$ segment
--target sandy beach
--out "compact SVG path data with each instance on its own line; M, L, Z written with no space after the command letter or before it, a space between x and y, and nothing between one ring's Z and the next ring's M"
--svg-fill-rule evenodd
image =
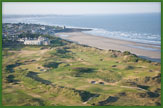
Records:
M135 42L128 41L116 39L109 38L98 36L96 36L80 32L70 32L68 33L56 33L56 36L60 37L64 39L72 41L77 43L86 45L102 49L108 50L110 49L115 50L119 50L123 52L124 51L130 51L132 53L137 55L138 56L145 58L149 60L160 62L161 60L161 51L160 47L156 47L151 44L147 44Z

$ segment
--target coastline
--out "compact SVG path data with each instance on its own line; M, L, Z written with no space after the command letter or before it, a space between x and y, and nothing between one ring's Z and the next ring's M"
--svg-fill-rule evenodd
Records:
M123 52L126 51L128 51L134 54L135 54L140 57L156 62L161 62L161 48L152 46L152 44L141 43L135 42L124 40L110 38L88 34L81 32L59 32L61 33L56 33L56 36L60 37L60 38L75 42L81 44L87 45L93 47L95 47L101 49L108 50L110 49L115 50L119 50Z

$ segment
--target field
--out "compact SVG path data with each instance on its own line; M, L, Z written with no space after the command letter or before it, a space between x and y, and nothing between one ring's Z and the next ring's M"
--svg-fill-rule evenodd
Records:
M57 41L54 41L53 46L9 46L3 48L3 67L2 71L3 79L3 85L2 90L3 104L5 106L93 106L105 106L109 105L118 106L161 106L161 64L142 59L133 54L127 51L123 52L112 50L103 50L95 48L66 41L58 38Z

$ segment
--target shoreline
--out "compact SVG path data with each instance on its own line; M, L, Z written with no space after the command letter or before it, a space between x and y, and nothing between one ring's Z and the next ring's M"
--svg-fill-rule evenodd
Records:
M87 45L93 47L100 48L98 49L110 50L108 49L123 51L121 52L128 51L142 58L156 62L161 62L161 48L152 46L152 44L149 44L136 42L125 40L115 39L106 37L98 36L93 35L81 32L59 32L61 33L56 33L56 36L61 38L64 39L75 42L80 44Z

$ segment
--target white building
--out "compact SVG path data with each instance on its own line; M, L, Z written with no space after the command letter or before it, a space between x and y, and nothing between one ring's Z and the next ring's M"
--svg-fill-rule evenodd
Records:
M39 28L43 30L47 29L43 26L41 27Z
M39 38L37 39L25 39L24 42L25 45L50 45L50 40L47 38L39 36Z

